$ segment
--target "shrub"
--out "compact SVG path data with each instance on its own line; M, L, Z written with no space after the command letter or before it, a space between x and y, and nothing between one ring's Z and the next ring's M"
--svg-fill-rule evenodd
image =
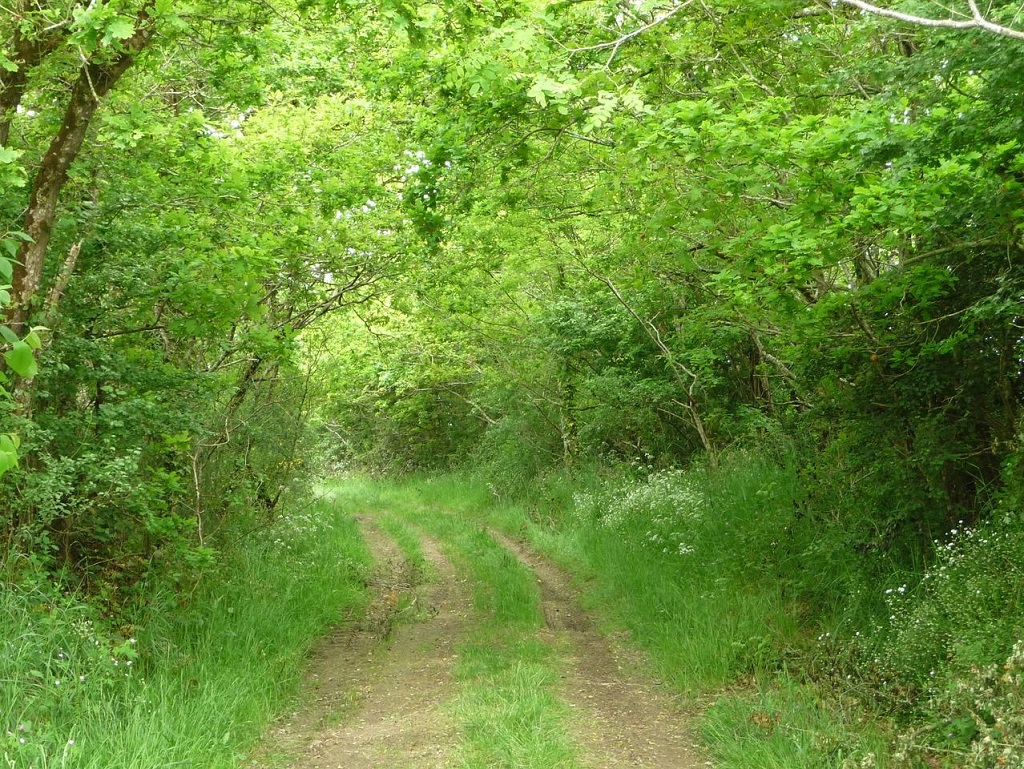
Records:
M1024 724L1020 685L1024 668L1024 578L1024 514L1000 511L992 520L973 528L957 527L945 544L936 544L936 558L917 585L901 585L887 589L888 625L879 629L873 660L883 691L897 708L907 713L918 726L902 735L902 754L907 757L924 756L938 749L963 755L966 767L1020 766L1024 751Z
M961 769L988 769L992 767L1024 767L1024 640L1014 644L1004 663L972 667L971 671L952 680L949 687L929 699L928 706L932 712L930 722L924 727L903 733L896 760L910 761L934 752L936 743L944 751L954 750L959 756Z
M1024 628L1024 574L1019 566L1024 562L1024 515L1007 513L975 528L955 528L948 543L937 545L935 563L926 570L919 584L914 588L904 585L887 589L889 624L878 657L880 665L897 679L923 687L927 692L943 686L941 673L944 669L951 675L967 674L976 666L988 666L1003 661Z

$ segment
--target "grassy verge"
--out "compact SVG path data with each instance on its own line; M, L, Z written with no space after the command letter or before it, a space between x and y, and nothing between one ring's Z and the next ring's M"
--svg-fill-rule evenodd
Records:
M359 612L364 602L364 578L371 559L350 519L339 516L327 502L281 518L270 531L226 548L222 560L185 594L152 593L150 607L133 627L113 628L85 604L46 585L22 586L0 592L0 613L11 618L0 629L0 755L6 768L33 769L60 767L146 769L175 766L234 767L295 690L306 651L325 628L344 614Z
M460 650L455 672L461 690L454 707L466 735L461 757L464 769L573 768L578 766L574 748L564 726L569 713L553 692L558 680L558 652L535 636L543 622L534 575L484 531L453 517L434 514L420 518L429 532L450 544L457 563L472 576L475 604L483 619L477 635Z
M455 672L462 690L455 705L455 713L463 725L465 740L461 753L461 765L466 769L575 769L579 766L575 749L564 729L568 711L553 693L558 677L550 646L524 633L515 637L497 631L481 636L460 650L460 659Z
M888 766L888 742L878 725L855 701L824 695L818 687L792 679L788 674L781 673L771 676L761 676L745 690L720 696L707 713L703 728L705 740L713 748L719 769L788 769L798 767L840 767L844 769Z

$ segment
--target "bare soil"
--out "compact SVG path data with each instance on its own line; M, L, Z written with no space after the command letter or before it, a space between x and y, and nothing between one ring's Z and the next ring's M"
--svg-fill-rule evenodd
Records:
M297 756L288 765L293 769L442 769L457 738L456 730L443 707L455 695L451 669L458 646L470 628L471 602L468 591L434 541L425 538L421 544L430 569L436 572L426 582L404 558L395 543L365 518L359 522L378 566L371 581L372 603L364 618L357 624L341 624L317 649L308 674L309 695L306 704L264 740L274 746L278 767L283 756Z

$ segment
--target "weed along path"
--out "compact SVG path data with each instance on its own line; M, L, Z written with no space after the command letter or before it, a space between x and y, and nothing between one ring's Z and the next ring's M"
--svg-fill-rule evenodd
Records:
M600 632L581 606L567 576L516 541L453 516L419 510L359 515L361 528L376 561L370 605L364 617L344 624L322 642L313 659L307 682L306 705L267 735L257 766L269 769L601 769L608 767L648 767L652 769L701 769L708 765L699 755L688 729L690 715L654 682L635 672L636 658Z

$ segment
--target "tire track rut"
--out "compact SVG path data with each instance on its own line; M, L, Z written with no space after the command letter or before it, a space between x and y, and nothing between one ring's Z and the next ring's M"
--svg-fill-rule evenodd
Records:
M392 539L375 526L371 515L357 518L376 564L369 582L372 602L361 620L344 622L315 649L307 677L307 703L268 733L251 767L305 769L446 769L458 761L459 725L453 722L448 705L457 695L452 669L459 647L468 641L479 618L473 607L470 586L458 575L436 540L417 529L430 577L417 572ZM638 655L601 633L583 608L568 576L523 545L493 530L490 535L536 575L545 623L541 635L562 658L563 674L557 693L571 708L569 731L580 748L583 764L589 768L642 767L653 769L702 769L709 764L702 760L688 727L694 716L639 669Z
M582 750L586 765L598 769L617 767L650 767L655 769L702 769L708 765L702 758L689 729L693 714L685 710L679 701L641 672L637 656L598 631L591 617L581 608L577 594L568 576L517 541L492 530L491 535L537 575L547 633L556 645L564 644L568 649L567 664L558 694L573 708L574 716L570 729Z
M397 545L365 516L358 519L377 566L370 582L373 600L365 616L357 625L342 625L317 648L307 677L313 700L270 735L271 749L278 756L299 754L289 765L293 769L442 769L458 740L457 727L445 713L443 705L455 695L451 669L457 648L470 630L471 603L466 588L435 541L425 537L420 541L425 559L436 575L426 582L403 556Z

